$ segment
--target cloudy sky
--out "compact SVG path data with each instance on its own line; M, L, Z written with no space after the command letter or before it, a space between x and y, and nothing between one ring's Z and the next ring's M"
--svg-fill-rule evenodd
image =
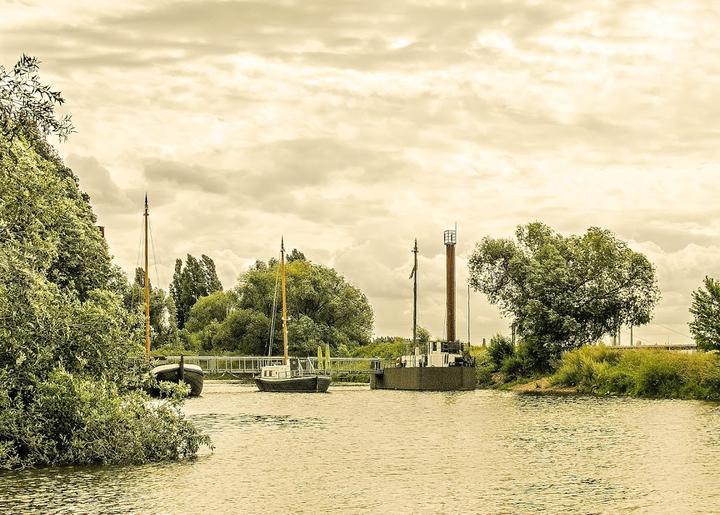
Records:
M214 258L226 288L256 259L275 255L281 234L314 261L330 265L367 294L376 312L376 334L411 334L411 239L418 237L420 248L420 323L442 337L444 321L443 230L458 222L459 285L465 284L467 256L481 236L511 236L517 224L540 219L566 234L601 225L614 231L655 262L663 295L653 324L636 330L636 338L649 342L686 341L690 294L706 274L720 276L720 208L718 198L720 103L711 95L720 90L720 4L714 1L422 1L415 2L304 0L241 2L135 2L0 0L0 63L10 67L24 52L41 58L43 78L62 91L78 132L59 149L91 196L117 262L130 272L138 262L143 193L149 191L159 280L167 285L176 256L205 253ZM507 324L479 293L471 295L473 340L506 330ZM458 334L466 333L465 290L459 290Z

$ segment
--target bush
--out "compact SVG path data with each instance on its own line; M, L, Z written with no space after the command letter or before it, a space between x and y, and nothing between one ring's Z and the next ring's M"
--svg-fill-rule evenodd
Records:
M65 371L59 369L52 372L47 381L39 384L33 398L26 404L16 398L12 401L5 395L0 403L2 409L0 417L0 468L10 469L19 467L82 464L135 464L191 457L195 455L200 445L209 445L209 437L200 434L181 414L176 400L153 407L145 394L138 392L121 394L113 383L79 378Z
M638 371L635 390L636 394L644 397L667 398L680 397L685 382L680 369L677 364L668 360L650 359L643 363L641 367Z
M514 345L511 340L511 339L499 334L497 334L491 338L489 347L488 348L488 355L495 371L500 369L505 359L513 355L515 351Z
M672 398L720 400L720 358L713 353L682 354L668 351L646 350L639 349L622 351L602 346L580 348L565 354L557 371L550 379L553 384L561 386L576 386L579 392L620 395L627 395L652 398Z
M501 370L505 376L506 380L513 380L518 379L526 375L526 368L522 357L516 354L507 357L502 361Z
M351 352L353 357L376 357L387 360L394 360L409 350L411 343L409 340L399 337L394 338L379 338L373 343L356 347Z

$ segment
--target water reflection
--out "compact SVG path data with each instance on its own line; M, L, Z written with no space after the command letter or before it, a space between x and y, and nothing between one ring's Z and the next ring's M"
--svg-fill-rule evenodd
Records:
M0 474L0 512L117 513L239 512L424 512L528 513L533 512L714 512L720 507L720 496L714 487L720 470L720 408L702 402L521 396L503 392L478 391L455 394L370 391L365 388L337 388L329 395L262 394L242 385L209 383L204 397L187 402L187 414L212 435L216 449L191 462L135 467L70 468Z

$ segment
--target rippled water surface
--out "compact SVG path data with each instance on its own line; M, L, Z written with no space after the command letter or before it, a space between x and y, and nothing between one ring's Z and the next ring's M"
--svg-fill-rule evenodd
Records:
M0 512L203 513L316 512L467 512L480 513L581 512L697 513L720 512L720 406L688 401L655 401L577 397L532 397L500 392L424 393L371 391L365 387L332 387L328 395L258 393L253 387L227 383L208 383L203 397L187 402L186 413L212 435L216 449L193 462L135 467L72 468L0 474Z

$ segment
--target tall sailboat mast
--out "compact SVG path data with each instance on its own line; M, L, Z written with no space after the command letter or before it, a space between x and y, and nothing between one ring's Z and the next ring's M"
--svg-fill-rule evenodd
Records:
M414 247L412 251L414 255L413 280L414 278L413 289L413 354L417 345L417 279L418 257L418 250L417 239L415 239Z
M145 349L146 359L149 359L150 355L150 295L149 274L148 237L148 219L149 215L147 193L145 197L144 220L144 292L145 314Z
M282 309L283 331L284 364L287 365L289 361L288 354L288 341L287 322L286 299L286 283L285 260L284 240L281 236L281 287Z

